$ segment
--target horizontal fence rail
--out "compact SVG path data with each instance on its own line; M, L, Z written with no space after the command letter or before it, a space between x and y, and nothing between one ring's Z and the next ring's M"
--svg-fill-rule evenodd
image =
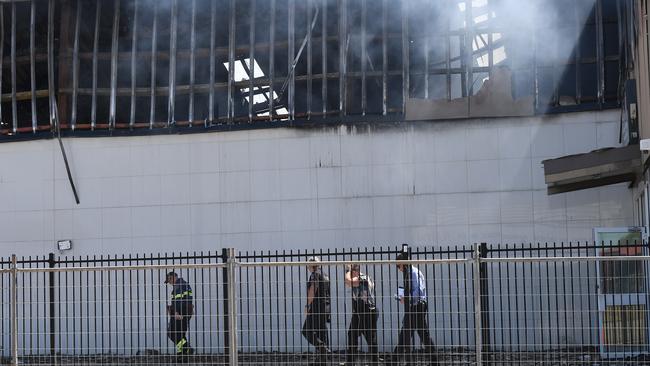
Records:
M28 257L0 260L1 364L82 365L107 364L173 364L184 362L199 365L319 364L560 365L606 365L641 364L650 358L648 273L650 261L647 245L624 243L501 246L485 245L437 248L396 247L328 251L238 252L228 248L220 252L120 257ZM172 271L192 288L174 287L165 283ZM360 287L346 286L346 280L356 276L357 270L364 274ZM371 284L374 306L364 303L364 284ZM319 307L319 294L329 292L329 307ZM329 281L315 282L319 291L314 294L307 283L324 277Z

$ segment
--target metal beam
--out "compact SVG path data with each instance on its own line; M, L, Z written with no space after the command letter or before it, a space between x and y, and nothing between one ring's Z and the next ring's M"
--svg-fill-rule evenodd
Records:
M120 0L114 0L114 7L112 31L111 52L111 64L110 83L111 93L109 103L109 127L110 129L114 128L116 121L116 102L117 94L116 96L117 82L117 63L118 43L120 15Z
M17 115L16 92L17 87L16 84L16 64L15 60L16 54L16 3L11 3L11 39L10 43L11 57L11 86L12 104L11 102L12 110L12 130L14 134L17 132ZM49 49L49 33L48 35L48 51ZM51 3L54 0L50 0ZM48 31L49 29L49 23L48 25Z
M274 86L275 64L275 37L276 15L276 0L271 0L269 42L269 120L272 121L274 120L275 110L274 102L275 98Z
M210 84L194 84L194 92L198 94L202 93L206 94L209 93ZM176 95L185 95L189 94L190 88L189 84L175 86ZM269 87L270 79L257 77L253 85L259 87ZM157 96L166 96L169 92L169 87L165 86L158 86L155 90ZM150 94L150 87L136 87L136 96L142 96ZM117 87L117 96L130 96L130 87ZM233 84L235 88L247 88L249 84L249 80L241 80ZM361 79L361 71L347 72L348 79ZM97 95L106 96L110 96L110 88L97 88ZM79 95L88 95L92 94L92 88L78 88ZM213 86L217 89L227 89L229 83L225 82L216 82ZM381 77L382 73L379 71L366 71L366 77ZM325 75L326 79L338 79L340 73L332 72ZM419 77L423 77L424 73L420 71L413 71L410 76ZM386 75L391 76L402 76L401 71L391 71ZM296 76L296 81L306 81L309 77L306 75ZM279 78L275 78L276 82L285 82L289 79L286 76ZM71 88L61 88L61 92L67 93L71 92ZM322 74L314 74L313 77L322 77ZM30 95L29 91L25 95ZM487 72L487 67L484 71Z
M190 36L190 79L189 81L190 85L189 104L188 115L189 127L192 127L193 122L195 117L194 114L194 95L195 73L195 61L196 39L196 0L191 0L191 14L190 29L191 27Z
M338 0L339 10L339 83L339 112L341 116L345 116L347 111L347 55L348 32L347 29L347 0Z
M0 46L0 60L4 60L4 41L5 37L4 24L4 4L0 4ZM4 124L4 120L2 112L2 103L0 103L0 128L2 128ZM0 91L2 90L3 78L3 67L0 67Z
M452 98L452 93L451 67L451 37L446 35L445 40L445 52L446 86L446 98L449 102ZM451 29L451 21L448 16L445 20L445 29L448 34ZM446 6L453 6L450 0L446 0L445 3Z
M312 79L312 20L313 14L312 12L314 7L313 0L307 0L307 22L308 26L307 43L307 103L307 119L311 119L312 101L312 86L313 88Z
M173 125L175 122L175 110L176 76L176 58L177 42L178 20L178 0L172 0L171 9L170 32L170 51L169 74L169 84L168 107L168 111L167 126Z
M328 90L328 86L327 84L328 80L326 76L327 72L328 65L327 50L327 32L328 10L328 0L322 0L322 8L321 33L322 61L321 59L322 67L321 80L322 84L321 88L322 100L322 113L324 118L327 112L327 108L328 100L327 96Z
M35 26L36 0L32 0L30 6L30 43L29 47L30 53L30 90L33 96L36 92L36 83L35 60L35 35L36 31ZM36 98L31 98L31 114L32 130L34 134L37 129L37 117Z
M473 1L466 1L465 6L466 39L464 46L466 76L465 83L465 87L466 95L463 96L471 97L473 94L473 89L474 81L473 77L474 67L474 60L473 43L475 39L474 32Z
M596 0L595 10L596 32L596 43L597 50L596 54L597 62L597 97L600 104L604 103L605 79L604 45L604 32L603 19L602 0Z
M156 114L156 76L157 72L156 68L157 64L157 50L158 6L158 2L154 0L153 9L152 32L151 57L151 75L149 92L150 98L150 109L149 124L151 130L155 122Z
M295 63L294 58L295 60L295 0L288 0L288 49L287 53L288 57L288 91L287 100L288 112L291 120L295 120Z
M210 81L208 109L208 123L210 127L213 124L215 115L214 106L215 91L214 87L215 81L215 46L216 24L216 0L212 0L210 4L210 47L209 58L210 56L209 65L209 77Z
M367 36L366 32L367 12L367 0L361 0L361 75L361 103L362 115L365 116L367 109L367 84L366 79L367 57Z
M249 122L253 122L253 110L255 91L254 81L255 77L255 63L256 65L255 56L255 27L256 19L255 21L256 11L256 0L251 0L251 4L249 14L250 15L249 36L250 47L249 54L249 89L248 112Z
M383 0L382 7L382 115L386 116L388 109L388 90L387 85L388 63L388 46L387 44L388 40L387 36L388 20L388 0Z
M78 109L78 97L79 75L79 43L80 31L81 9L82 8L81 1L77 1L76 9L73 47L72 64L72 100L70 124L72 131L76 128Z
M74 40L75 12L73 10L73 3L79 3L73 0L58 0L57 3L60 7L59 13L59 17L55 22L59 29L58 40L58 52L56 65L58 66L55 76L58 80L57 89L70 88L72 81L71 73L74 61L70 59L71 49L73 54ZM63 93L54 93L57 100L56 117L65 122L69 122L71 118L69 107L71 96Z
M227 119L229 124L233 123L234 113L234 81L235 59L235 44L236 40L235 36L236 26L236 0L230 0L229 11L229 32L228 45L229 49L228 54L228 89L227 110L228 108Z
M410 92L410 78L409 73L410 69L409 58L410 54L409 35L409 0L402 0L401 4L402 40L402 73L403 71L402 80L402 110L405 115L406 111L406 105Z
M131 58L131 90L130 107L129 124L132 129L135 124L136 98L135 91L137 83L137 57L136 57L138 46L138 15L139 15L138 8L138 0L134 0L133 5L134 10L133 15Z
M97 83L98 63L97 56L99 44L99 30L101 11L101 7L102 1L95 2L96 7L93 46L92 69L92 87L91 110L91 129L95 129L97 122L96 114L97 106Z
M581 104L582 94L582 86L581 63L581 47L579 43L574 49L575 57L575 96L576 104ZM580 27L579 26L581 23L578 15L580 2L574 2L574 9L576 26Z

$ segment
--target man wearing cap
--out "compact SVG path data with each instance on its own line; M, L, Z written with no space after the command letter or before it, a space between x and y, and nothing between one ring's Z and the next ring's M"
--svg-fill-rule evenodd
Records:
M307 303L305 307L306 318L302 330L302 335L318 350L317 364L325 364L326 360L326 354L330 353L327 324L330 316L330 287L329 278L323 274L318 263L320 261L318 257L310 257L307 261L315 264L307 266L310 274L307 286Z
M169 272L166 276L165 284L172 285L171 300L171 304L167 306L168 313L170 317L167 332L168 338L175 344L177 356L193 354L193 350L188 343L186 335L189 326L189 322L193 314L192 294L192 290L190 286L184 279L179 277L175 272Z
M398 338L398 344L395 350L397 354L410 352L414 332L419 335L421 344L425 345L425 351L428 357L431 362L436 362L437 358L434 352L432 339L429 332L427 294L425 278L421 271L416 267L410 264L398 264L397 269L404 274L404 296L398 299L405 305L403 323ZM408 255L405 253L401 253L397 256L397 260L408 260Z

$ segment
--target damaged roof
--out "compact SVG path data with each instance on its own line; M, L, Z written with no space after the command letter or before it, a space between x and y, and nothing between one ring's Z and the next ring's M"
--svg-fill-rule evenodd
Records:
M511 0L382 1L280 0L114 0L100 1L69 0L35 1L0 2L0 89L0 142L51 136L57 125L64 135L102 135L185 132L344 123L511 116L618 107L619 68L626 64L619 45L626 37L617 30L624 26L626 1Z

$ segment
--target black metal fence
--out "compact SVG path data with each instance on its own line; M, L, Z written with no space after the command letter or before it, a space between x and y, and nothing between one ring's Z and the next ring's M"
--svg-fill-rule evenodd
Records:
M352 314L350 290L344 287L345 263L356 262L374 280L379 317L377 330L381 355L390 356L396 345L405 307L393 298L404 281L393 260L404 248L395 246L346 249L240 252L233 257L228 251L127 256L59 257L27 257L0 261L2 355L6 361L17 355L22 363L56 364L79 363L161 364L172 362L173 344L166 338L168 290L163 283L166 271L174 270L192 285L194 292L194 312L188 337L196 352L192 359L195 363L228 364L235 341L239 364L277 363L300 364L308 362L314 350L301 335L309 272L305 269L307 257L316 255L322 260L322 270L331 280L332 312L328 329L332 363L344 359L347 346L347 330ZM650 352L648 329L648 277L650 261L647 246L634 243L555 243L549 244L460 246L407 248L411 259L426 279L429 329L441 364L601 364L620 359L637 362ZM419 353L420 361L428 355Z

